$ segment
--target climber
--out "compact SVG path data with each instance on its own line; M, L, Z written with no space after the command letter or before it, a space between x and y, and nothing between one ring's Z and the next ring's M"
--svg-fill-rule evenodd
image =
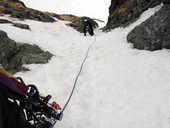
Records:
M94 34L93 29L93 25L91 20L89 19L91 18L84 18L83 22L84 26L84 36L86 36L87 31L92 37Z

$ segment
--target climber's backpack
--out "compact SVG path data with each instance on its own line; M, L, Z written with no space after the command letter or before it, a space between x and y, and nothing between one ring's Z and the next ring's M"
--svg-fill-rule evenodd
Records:
M40 95L38 90L36 86L34 85L26 85L20 77L16 77L4 70L4 69L0 68L0 128L52 128L58 119L59 121L60 119L59 112L61 109L59 105L55 102L51 103L48 103L52 96L48 95Z
M18 80L20 78L17 78L12 75L6 71L4 69L0 68L0 128L21 128L23 125L25 128L29 128L24 124L26 124L25 122L23 123L20 118L22 117L20 116L23 112L22 108L18 105L17 101L23 100L22 99L24 96L25 98L28 88L25 84Z

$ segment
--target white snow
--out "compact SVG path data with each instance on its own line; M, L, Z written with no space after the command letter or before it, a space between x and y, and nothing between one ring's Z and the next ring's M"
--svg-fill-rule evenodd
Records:
M57 123L55 127L58 128L136 128L169 128L170 126L170 54L169 50L163 50L151 52L149 51L133 49L131 44L126 42L126 36L130 30L152 15L163 6L160 5L143 13L138 21L126 28L117 28L106 34L99 30L95 30L95 36L87 36L85 37L80 33L65 25L65 23L60 21L53 23L45 23L28 20L24 21L20 21L16 19L12 19L7 16L1 18L11 19L13 22L29 24L31 31L20 29L8 24L0 24L0 29L6 31L9 37L18 42L22 42L26 43L39 45L43 50L47 50L55 55L49 62L48 64L38 64L24 65L32 71L26 72L20 72L14 75L21 76L27 84L35 84L39 88L40 92L50 94L54 97L52 100L56 100L63 107L67 99L73 86L74 81L87 50L90 44L94 42L84 66L83 70L80 76L73 96L68 106L65 111L63 120Z

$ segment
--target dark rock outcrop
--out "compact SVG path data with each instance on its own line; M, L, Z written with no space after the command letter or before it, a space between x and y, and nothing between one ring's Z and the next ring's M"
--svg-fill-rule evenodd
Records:
M7 23L14 23L10 21L5 19L0 19L0 24Z
M55 19L48 15L40 11L33 9L27 8L23 2L16 0L0 0L0 13L8 14L12 17L22 19L22 20L27 19L39 21L46 22L55 22Z
M47 52L45 52L38 47L39 46L33 45L16 43L16 42L8 38L7 34L3 31L0 31L0 63L3 67L5 69L12 73L15 73L19 71L28 70L21 65L26 64L30 64L34 63L36 64L43 63L43 64L48 62L49 58L50 60L52 56L53 55L46 51Z
M120 27L125 27L136 20L143 12L149 8L155 7L157 5L161 4L162 0L112 0L111 2L111 6L109 8L109 14L108 21L106 27L104 27L104 30L115 29L113 28ZM164 0L164 2L168 1L169 0Z
M16 47L16 43L12 40L8 38L6 33L2 31L0 31L0 62L2 66L6 69L9 67L8 58L9 58L15 53L15 49L18 47Z
M29 25L25 24L18 23L14 23L13 26L23 29L25 29L30 30L30 29Z
M170 49L170 4L165 4L162 9L161 9L154 15L140 25L138 26L129 33L127 37L128 42L132 43L133 44L135 48L141 49L145 49L153 51L154 50L161 50L159 49L165 48Z
M168 0L162 0L163 4L170 4L170 1Z
M0 24L13 24L13 26L23 29L25 29L30 30L30 29L29 25L25 24L18 23L14 23L11 21L4 19L0 19Z

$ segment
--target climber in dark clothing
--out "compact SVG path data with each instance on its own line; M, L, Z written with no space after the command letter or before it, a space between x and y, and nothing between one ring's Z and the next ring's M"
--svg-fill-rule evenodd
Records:
M83 22L84 22L84 36L86 36L87 31L92 37L94 34L93 29L93 25L91 21L89 20L91 19L85 18Z

